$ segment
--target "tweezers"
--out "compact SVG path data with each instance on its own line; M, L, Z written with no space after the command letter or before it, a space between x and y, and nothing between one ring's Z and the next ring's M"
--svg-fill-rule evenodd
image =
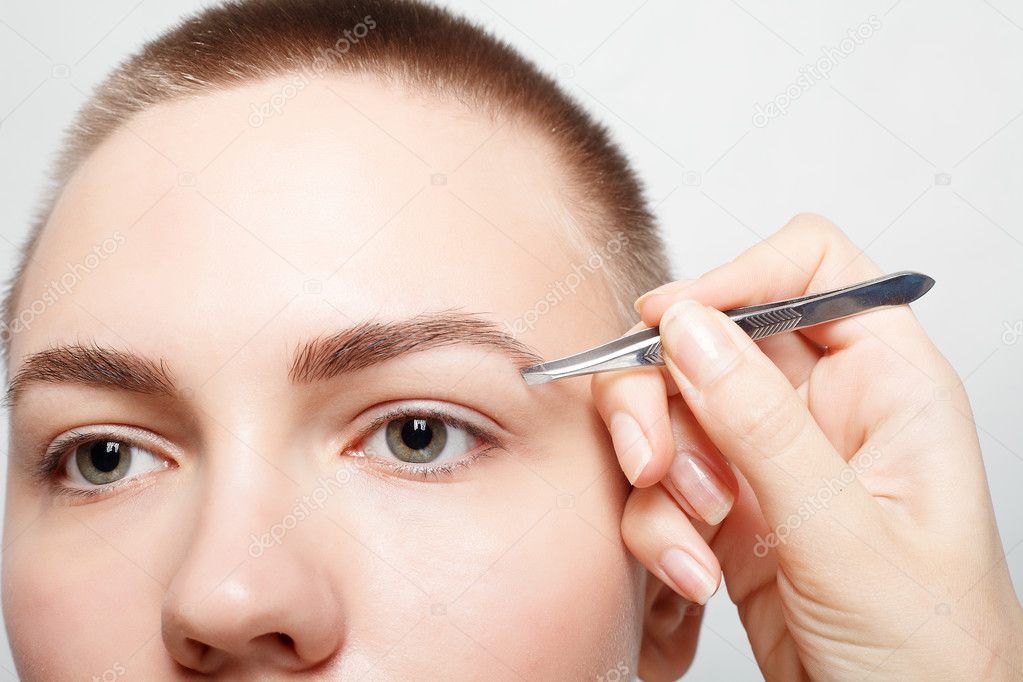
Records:
M836 320L880 307L908 304L923 296L934 284L934 279L917 272L903 271L831 291L775 302L737 308L723 312L754 340ZM527 384L539 384L563 378L621 369L664 364L658 327L649 327L579 353L519 370Z

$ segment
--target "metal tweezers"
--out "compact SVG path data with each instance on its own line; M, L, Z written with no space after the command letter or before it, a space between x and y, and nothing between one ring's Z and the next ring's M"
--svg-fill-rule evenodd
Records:
M772 335L796 330L854 315L879 307L908 304L924 295L934 284L934 279L917 272L903 271L832 291L775 302L732 309L723 312L755 341ZM563 378L621 369L664 364L658 327L650 327L576 354L519 370L527 384L539 384Z

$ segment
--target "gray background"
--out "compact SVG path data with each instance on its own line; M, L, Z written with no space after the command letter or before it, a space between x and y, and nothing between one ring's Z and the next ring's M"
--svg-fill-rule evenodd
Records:
M529 55L611 127L645 179L671 247L677 276L696 276L782 226L797 211L818 211L840 224L884 270L918 269L935 277L938 286L914 308L959 372L972 398L1001 534L1018 592L1023 584L1023 435L1018 404L1023 365L1023 59L1023 4L1017 0L814 2L626 0L615 1L459 0L446 3L485 24ZM141 43L204 3L188 1L20 2L0 1L0 187L3 219L0 225L0 270L6 279L42 188L61 132L87 93L111 67ZM710 604L692 678L756 679L760 676L734 608L722 591ZM839 48L848 31L873 21L877 29L847 54L832 58L832 72L792 98L785 115L754 121L754 109L782 95L827 48ZM4 641L0 658L0 677L16 678ZM6 424L0 427L0 447L6 448Z

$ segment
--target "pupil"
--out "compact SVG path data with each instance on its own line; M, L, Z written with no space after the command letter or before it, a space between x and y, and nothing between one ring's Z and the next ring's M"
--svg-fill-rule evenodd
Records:
M104 473L108 473L114 470L118 465L121 458L120 451L120 444L113 441L98 441L93 443L90 449L90 457L92 465L99 471Z
M424 448L429 444L433 437L433 432L425 419L414 418L408 421L403 425L401 432L402 440L407 447L414 450L419 450Z

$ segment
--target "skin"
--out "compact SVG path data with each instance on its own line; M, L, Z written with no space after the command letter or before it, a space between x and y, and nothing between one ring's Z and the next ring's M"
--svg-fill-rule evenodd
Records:
M666 365L664 372L596 374L591 385L602 416L625 410L644 417L652 454L640 471L623 520L623 535L632 552L652 571L694 599L703 600L707 591L692 570L671 583L663 560L669 547L702 560L710 548L718 561L705 565L713 580L722 572L747 631L756 659L767 679L1023 679L1023 620L997 531L972 412L961 379L931 342L908 307L888 308L753 344L720 310L828 290L882 274L838 228L820 216L800 215L765 242L693 282L672 282L639 300L644 325L659 325ZM638 470L635 447L619 449L624 472ZM693 458L707 475L701 479L678 461ZM659 671L648 679L670 679ZM718 489L710 495L701 480Z
M648 574L629 553L618 531L629 489L584 377L531 389L503 353L461 343L416 353L319 384L294 385L287 375L292 354L301 342L370 319L389 320L454 308L509 325L526 314L587 255L570 245L565 175L547 141L523 127L363 79L330 78L311 83L258 129L247 125L251 104L268 101L286 82L269 81L148 109L113 134L80 168L62 194L26 275L21 307L117 230L124 241L11 341L11 376L30 354L63 343L90 342L164 361L178 387L170 397L67 384L30 386L12 411L3 575L4 614L19 672L24 679L188 678L197 671L239 679L274 679L304 670L307 677L361 680L426 678L579 679L638 670L644 629L675 633L679 675L691 660L700 612ZM506 445L446 475L401 477L378 458L342 454L384 405L425 403L498 433ZM142 429L162 465L95 498L69 499L27 474L56 436L93 425ZM623 333L601 273L594 273L518 338L546 358L564 355ZM343 481L300 521L292 511L303 496L321 495L329 478ZM287 534L254 557L252 541L292 516Z
M644 325L660 324L667 366L525 387L508 357L465 344L433 349L316 385L293 386L286 373L291 354L304 340L368 319L392 319L454 307L509 324L520 319L584 258L572 245L565 178L549 145L528 130L363 80L313 82L260 128L245 127L251 104L269 100L283 84L268 82L148 110L106 141L66 187L26 277L26 300L120 229L124 242L12 340L11 370L48 346L85 340L163 360L179 385L171 398L71 385L32 386L12 411L4 564L4 612L19 672L26 679L190 677L195 670L231 678L275 679L293 673L344 679L470 678L615 679L620 672L650 680L674 680L691 662L703 603L725 575L762 670L768 679L894 677L1019 678L1023 618L1002 556L969 407L961 382L904 306L753 344L716 311L841 286L880 273L834 226L817 216L800 216L765 243L694 282L668 284L639 302ZM415 400L453 411L497 431L505 446L448 475L400 477L378 460L343 454L380 404ZM53 439L72 428L105 424L143 429L165 465L88 501L62 496L27 473ZM621 334L604 282L594 276L520 336L543 357L560 356ZM304 496L323 494L331 476L342 482L323 503L255 557L251 540L284 521ZM827 502L800 516L807 499Z

